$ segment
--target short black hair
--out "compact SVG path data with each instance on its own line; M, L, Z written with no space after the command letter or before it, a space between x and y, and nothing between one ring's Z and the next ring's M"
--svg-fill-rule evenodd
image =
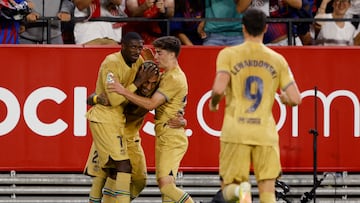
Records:
M264 30L266 26L266 15L262 10L254 8L248 8L244 13L242 20L242 22L246 29L248 33L252 36L257 36L261 34Z
M172 52L174 52L177 58L180 52L181 44L180 40L176 37L172 36L162 36L164 37L160 37L153 41L153 43L152 43L155 48L158 48Z
M127 34L122 38L121 43L125 43L125 44L132 40L137 40L141 41L143 40L141 36L136 32L127 32L129 33L125 33Z

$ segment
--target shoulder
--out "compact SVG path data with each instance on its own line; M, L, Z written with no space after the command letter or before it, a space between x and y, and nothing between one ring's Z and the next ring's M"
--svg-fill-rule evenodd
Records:
M118 61L122 59L121 53L119 52L114 52L116 53L112 53L108 55L105 57L105 61Z
M180 86L187 83L186 81L187 81L185 73L180 69L182 68L177 68L167 73L163 74L161 81L162 82L167 84L171 84L171 86Z
M107 55L101 64L101 66L110 67L117 66L117 64L121 63L122 65L123 61L124 61L122 56L121 55L119 51L118 53L114 53Z
M246 45L242 44L240 45L226 47L220 50L218 55L220 56L227 55L232 55L237 54L243 50L246 49Z

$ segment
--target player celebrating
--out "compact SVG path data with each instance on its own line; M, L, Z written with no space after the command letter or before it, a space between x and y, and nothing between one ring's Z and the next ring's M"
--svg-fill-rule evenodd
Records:
M108 168L114 170L116 174L115 190L118 202L126 203L130 202L131 164L127 151L126 140L123 129L125 124L124 107L127 101L123 96L115 93L108 92L106 88L106 84L117 80L126 86L129 90L134 91L145 81L146 81L155 74L155 70L145 70L143 77L134 78L143 60L140 54L143 48L143 41L137 33L128 32L122 40L122 47L120 52L115 53L108 55L102 63L98 74L98 78L96 84L96 94L106 93L109 100L110 106L96 105L89 109L87 113L87 117L92 135L94 144L97 150L99 159L99 165L103 168ZM97 190L92 188L90 192L90 200L93 202L101 202L101 197L92 195L98 195ZM93 187L95 187L94 183L100 187L102 182L93 182Z
M141 127L145 116L148 112L148 110L140 107L132 103L128 103L125 108L124 112L126 120L124 131L127 143L127 152L128 152L132 168L130 194L132 200L136 198L144 188L146 184L147 174L145 155L141 143L141 139L139 133ZM103 193L104 194L103 199L104 202L116 202L113 197L116 197L116 193L113 189L115 184L116 174L112 171L103 171L99 165L97 151L94 145L92 146L84 172L88 175L104 181L105 184L105 179L108 178L107 183L104 188ZM135 93L141 96L147 97L151 97L159 82L159 71L157 71L155 75L142 84L136 91ZM108 100L105 94L98 95L92 94L87 100L89 105L101 104L106 106L110 105ZM168 125L172 128L183 128L186 124L186 120L181 116L176 116L168 121ZM157 66L151 61L144 61L144 68L148 68L150 66ZM101 186L97 190L100 197L102 195ZM137 75L142 74L142 69L139 69Z
M177 58L179 54L181 46L181 42L176 37L170 36L157 38L153 43L156 52L155 59L158 63L159 68L163 68L164 72L161 77L159 87L151 98L141 97L127 90L119 83L108 84L108 88L109 92L116 92L123 95L132 102L149 110L155 109L155 122L156 144L155 148L156 174L158 185L162 194L162 202L192 203L193 201L189 194L177 187L176 188L175 179L181 161L186 152L188 145L188 140L184 128L174 129L168 126L167 121L174 115L178 113L184 114L184 110L188 91L188 87L186 77L184 73L179 66Z

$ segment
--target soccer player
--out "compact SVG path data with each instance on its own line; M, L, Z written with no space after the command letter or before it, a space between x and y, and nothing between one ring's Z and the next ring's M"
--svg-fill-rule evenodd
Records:
M252 164L257 182L261 203L275 203L275 181L281 171L278 134L272 112L272 108L276 91L280 89L280 98L283 103L292 106L301 104L301 97L296 83L287 62L284 57L267 47L263 43L263 36L267 29L265 13L257 9L249 9L244 12L243 21L243 31L245 40L243 44L222 49L218 54L216 64L217 71L212 90L212 94L209 106L211 111L217 111L222 98L226 97L226 104L220 140L219 173L223 182L223 197L227 201L251 202L251 197L249 180L250 164Z
M188 87L186 77L179 65L177 60L181 46L181 42L176 37L170 36L165 36L156 39L153 43L155 50L155 60L158 66L164 70L158 88L151 98L142 97L135 94L125 88L120 83L116 82L108 85L108 92L116 92L125 96L130 101L140 106L149 110L155 109L155 127L156 139L155 154L156 176L159 188L162 195L162 202L192 203L193 201L189 194L176 186L175 182L175 178L177 174L180 163L187 150L188 144L188 140L184 128L174 129L168 126L167 121L174 115L178 113L184 114L184 110L187 100Z
M92 135L94 144L97 149L99 164L102 168L107 168L116 172L115 188L116 198L118 202L126 203L130 203L130 192L131 172L132 170L129 156L127 152L126 139L124 135L125 116L123 112L124 107L127 102L126 98L118 94L110 92L106 89L106 84L116 80L120 82L132 92L136 90L143 83L156 73L152 69L144 70L144 77L134 77L143 61L140 55L143 48L143 41L139 34L132 32L128 32L122 40L122 47L120 52L114 53L107 56L102 63L98 74L98 78L96 84L96 94L105 93L109 100L110 106L99 105L95 105L89 109L86 115L89 121L89 125ZM101 197L92 195L99 195L91 190L90 195L91 202L101 202Z

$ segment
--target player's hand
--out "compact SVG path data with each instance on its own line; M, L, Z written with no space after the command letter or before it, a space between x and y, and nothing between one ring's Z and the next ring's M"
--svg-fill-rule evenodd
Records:
M138 88L145 82L146 82L152 77L158 74L159 72L159 70L156 64L152 61L145 61L141 66L138 71L134 81L134 83Z
M107 90L110 92L115 92L119 94L123 95L126 89L123 85L116 81L112 83L107 83Z
M146 60L150 60L154 61L154 56L153 51L149 48L144 48L141 53L141 55L144 59L146 62Z
M286 104L284 105L288 104L288 99L289 101L287 94L283 91L281 89L279 97L282 104Z
M187 125L187 121L183 116L181 113L177 113L175 117L170 119L167 123L167 125L171 128L181 128L186 126Z
M211 99L209 102L209 110L213 112L218 111L219 108L219 104L215 105L216 106L212 105Z

